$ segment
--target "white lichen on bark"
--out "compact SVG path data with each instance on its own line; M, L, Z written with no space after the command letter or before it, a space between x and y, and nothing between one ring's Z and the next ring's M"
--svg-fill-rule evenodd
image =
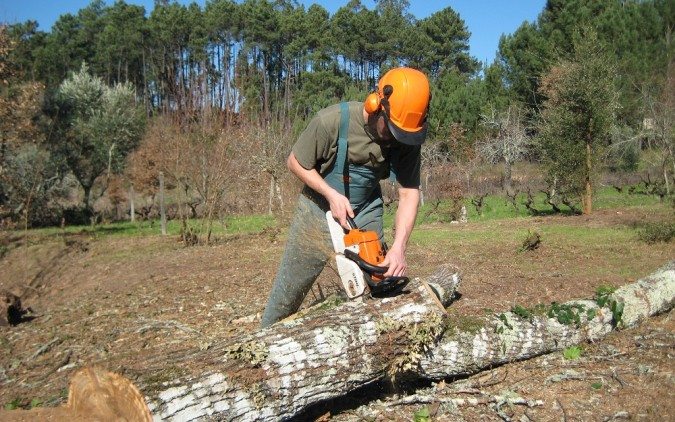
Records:
M458 375L475 373L490 367L547 353L587 341L595 341L619 326L631 326L652 315L672 309L675 299L675 260L643 280L616 290L611 299L624 305L621 325L608 307L600 308L594 300L567 302L568 306L584 310L573 323L562 323L558 319L545 316L522 317L510 312L485 319L478 328L466 329L449 325L441 317L443 312L420 285L408 294L385 300L347 303L328 311L270 327L236 340L237 345L255 345L255 354L238 353L239 359L231 360L232 354L222 353L221 366L195 377L178 379L146 397L157 420L282 420L297 416L309 407L322 401L339 397L387 376L387 368L413 344L405 335L416 331L412 328L426 320L437 320L439 335L424 345L425 355L412 361L416 375L429 379L442 379ZM388 321L395 321L399 327L407 327L394 334L381 329ZM452 292L453 275L445 277L450 284L441 288ZM245 356L255 357L261 361L245 362ZM227 347L215 346L216 351L223 351Z
M264 361L258 365L240 362L244 367L257 369L261 375L252 385L252 379L238 380L236 372L228 376L227 371L186 380L177 380L181 386L168 385L160 393L148 398L153 413L159 420L196 420L213 418L227 420L278 420L296 415L311 404L337 397L383 377L388 363L387 356L379 356L371 352L377 347L380 336L377 327L378 320L389 319L405 324L421 323L432 313L442 313L423 287L417 284L408 294L378 301L348 302L337 309L279 324L237 340L237 353L226 354L223 366L228 364L227 356L246 357L242 345L263 344L267 350ZM452 285L448 283L443 288L452 292ZM460 280L456 276L449 279L455 283Z

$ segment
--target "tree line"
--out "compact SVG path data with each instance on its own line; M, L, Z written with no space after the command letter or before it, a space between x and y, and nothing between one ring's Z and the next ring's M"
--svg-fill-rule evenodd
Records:
M549 188L568 197L590 200L594 181L600 168L633 169L645 145L659 150L661 175L667 190L673 174L673 30L675 23L675 6L670 0L549 0L535 22L525 22L512 34L502 35L494 63L481 63L469 55L469 30L460 15L449 6L419 20L413 16L407 0L378 0L371 11L358 0L350 0L332 15L317 3L307 8L292 0L210 0L203 6L156 0L152 11L120 0L108 5L102 0L95 0L75 14L63 14L46 33L33 21L3 25L0 42L2 136L0 154L0 206L4 218L38 223L69 214L63 198L75 187L83 193L84 214L92 214L96 200L103 196L125 202L128 193L114 195L116 183L123 193L136 184L136 194L155 195L159 171L169 176L169 188L181 193L186 215L209 214L222 207L213 203L242 198L236 191L270 184L267 192L256 196L281 201L280 187L284 184L283 157L302 124L317 110L339 100L362 100L385 70L402 64L425 70L432 82L431 135L424 152L429 173L434 165L469 163L477 157L509 165L523 157L541 163ZM214 153L227 162L215 167L250 181L242 184L212 174ZM189 159L165 149L171 146L197 155ZM32 183L22 174L32 166L43 170L34 173ZM251 200L239 209L261 207Z
M357 0L352 0L331 16L325 8L315 3L307 9L293 1L248 0L238 3L232 0L214 0L201 7L194 3L187 6L165 0L158 0L148 15L143 7L118 1L107 7L103 0L96 0L75 14L61 15L48 34L39 30L35 21L10 26L10 32L14 38L22 40L22 47L15 51L12 58L27 70L26 77L44 82L47 88L55 87L83 62L87 63L91 72L109 84L131 82L149 110L167 112L190 110L208 105L230 112L246 112L266 121L276 118L304 116L345 95L350 88L366 91L373 87L381 68L395 66L403 63L424 68L436 75L444 68L457 68L461 74L474 74L479 64L467 54L469 33L459 15L449 7L418 21L407 11L409 2L402 0L378 1L375 10L368 10Z

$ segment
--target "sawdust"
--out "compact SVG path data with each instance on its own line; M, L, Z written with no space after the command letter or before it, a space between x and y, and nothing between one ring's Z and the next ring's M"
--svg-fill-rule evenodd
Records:
M303 247L309 251L316 251L331 259L335 254L329 235L324 224L320 226L316 225L310 226L303 234L302 243Z

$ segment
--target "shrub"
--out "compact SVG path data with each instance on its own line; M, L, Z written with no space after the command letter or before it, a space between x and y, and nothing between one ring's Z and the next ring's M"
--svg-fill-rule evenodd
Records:
M659 222L654 223L644 223L638 230L638 237L643 241L649 244L652 244L660 242L670 242L675 236L675 223Z
M518 251L519 252L532 251L536 249L540 246L541 242L541 235L536 231L532 231L528 230L528 233L526 237L523 241Z

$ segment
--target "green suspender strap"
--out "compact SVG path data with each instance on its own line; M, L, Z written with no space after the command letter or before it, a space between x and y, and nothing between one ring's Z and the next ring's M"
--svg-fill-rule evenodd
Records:
M343 178L345 196L349 198L349 175L348 152L348 142L347 138L349 126L349 110L348 103L342 102L340 105L340 122L337 153L334 172L339 175L342 174Z

